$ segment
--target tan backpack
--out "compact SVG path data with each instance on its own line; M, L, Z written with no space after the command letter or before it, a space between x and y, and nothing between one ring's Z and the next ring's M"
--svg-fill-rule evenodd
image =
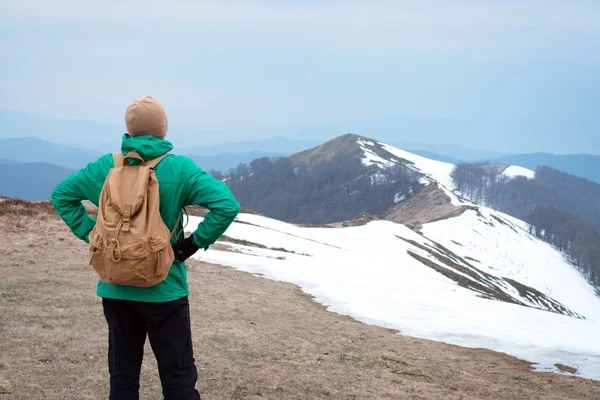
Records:
M162 219L159 210L159 186L153 169L167 154L146 162L138 153L132 152L124 156L120 152L113 155L115 168L111 169L102 188L96 225L89 235L90 251L90 263L104 283L144 287L154 286L165 279L174 260L174 254L170 242L178 224L178 220L171 233ZM129 159L137 159L141 161L140 166L129 166Z

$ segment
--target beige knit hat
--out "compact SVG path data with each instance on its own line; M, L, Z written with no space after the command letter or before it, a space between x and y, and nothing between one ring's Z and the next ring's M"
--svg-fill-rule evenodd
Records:
M168 130L168 122L166 113L161 103L154 96L145 96L136 99L129 105L126 111L125 119L127 131L132 137L136 136L151 135L164 140Z

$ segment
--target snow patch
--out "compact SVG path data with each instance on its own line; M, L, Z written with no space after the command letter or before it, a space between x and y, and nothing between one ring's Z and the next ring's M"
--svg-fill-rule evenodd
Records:
M388 181L387 176L383 174L379 173L375 173L375 174L370 175L371 182L371 186L381 185L385 185Z
M382 168L387 168L395 164L390 161L386 160L379 156L371 150L365 148L361 148L364 152L364 158L360 161L362 161L363 165L368 166L374 165L378 166Z
M435 181L446 188L451 191L455 189L455 185L451 175L454 169L454 164L436 161L422 157L383 143L379 143L382 147L382 148L398 158L404 159L412 163L412 168L418 172L422 173L431 181Z
M505 169L501 175L510 178L514 178L519 176L523 176L529 179L534 179L535 177L535 172L529 169L518 166L517 166L512 165Z
M400 193L396 193L393 200L395 204L397 204L405 200L406 198L406 196Z

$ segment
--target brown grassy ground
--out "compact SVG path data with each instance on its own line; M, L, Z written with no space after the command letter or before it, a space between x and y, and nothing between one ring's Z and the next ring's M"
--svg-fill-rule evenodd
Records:
M573 377L530 372L530 364L506 355L485 350L463 348L399 335L389 330L356 322L350 318L328 312L293 285L275 282L219 266L193 262L189 272L195 351L200 374L198 385L204 399L553 399L600 399L600 383ZM100 302L95 295L95 277L86 260L86 246L70 235L55 216L16 217L6 214L0 220L0 400L67 399L107 399L106 330ZM160 386L153 357L148 347L142 374L142 399L160 399Z
M452 206L450 197L443 192L437 185L430 185L420 190L415 196L391 208L383 217L384 219L403 224L415 230L420 230L423 224L459 216L471 207L465 206Z

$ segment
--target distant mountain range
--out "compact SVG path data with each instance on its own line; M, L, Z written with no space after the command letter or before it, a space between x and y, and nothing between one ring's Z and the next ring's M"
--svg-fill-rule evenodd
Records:
M20 193L19 197L30 199L45 198L47 192L43 189L48 182L57 182L71 171L85 166L107 152L118 150L123 129L117 126L99 124L87 121L57 119L4 109L0 109L0 165L6 167L2 170L4 182L0 194ZM475 150L455 145L434 145L408 141L389 141L391 145L430 159L455 164L463 162L488 161L494 163L507 163L535 170L538 166L549 166L564 172L600 182L600 156L587 154L563 155L540 153L509 155L487 150ZM206 171L215 170L225 172L242 164L249 164L252 160L263 157L288 156L317 146L322 142L309 139L299 140L278 136L267 139L240 141L208 146L176 147L174 152L187 155ZM34 174L27 176L28 182L35 182L30 187L17 179L6 179L6 174L17 176L15 171L32 171L43 165L47 167L43 174ZM360 122L355 128L367 132L369 124ZM333 124L330 132L339 132L344 127ZM171 137L177 142L177 131L175 127ZM373 131L383 130L383 126L374 125ZM20 163L18 167L5 168L13 163ZM310 131L308 137L314 137L315 132ZM296 131L296 137L303 137Z
M205 170L214 169L224 171L263 156L286 156L320 145L324 140L290 138L338 136L348 132L359 132L367 136L381 138L391 145L431 159L452 163L484 161L513 164L533 169L539 166L548 166L591 180L600 181L600 156L587 154L561 155L538 153L511 155L484 149L471 149L459 145L422 143L405 139L419 136L420 131L435 129L447 131L448 137L464 128L447 119L429 119L405 117L399 117L372 121L360 121L303 126L294 128L266 129L260 135L273 134L269 139L234 141L208 146L176 146L175 151L180 154L190 155ZM104 153L117 150L125 127L80 120L57 119L8 109L0 109L0 161L44 162L70 168L80 168ZM201 144L205 135L218 133L201 130L179 129L173 126L169 138L177 143L193 140ZM239 131L235 132L238 137L258 135L254 130ZM397 141L389 139L398 135Z
M73 146L58 144L32 137L0 139L0 166L15 164L51 165L63 168L47 168L45 174L33 174L27 177L30 182L39 182L43 188L46 180L57 182L68 175L67 171L72 171L83 167L100 157L104 152ZM190 157L202 168L207 171L216 170L225 172L243 163L247 164L256 158L284 156L303 145L311 145L312 141L299 141L283 138L274 138L267 140L240 142L208 147L185 148L176 152ZM501 163L521 166L533 170L540 166L548 166L570 174L600 182L600 156L587 154L573 155L558 155L542 153L527 154L508 156L487 160L493 163ZM406 151L434 160L454 164L469 161L445 154L436 153L428 150L413 150ZM7 181L0 189L0 196L9 193L17 193L16 187L21 186L21 181L17 179ZM46 191L23 189L19 197L26 199L36 199ZM2 169L3 176L18 170L19 166L12 169ZM261 145L265 145L263 150L253 150ZM24 170L33 171L33 166L31 165ZM221 151L225 153L214 154ZM30 188L36 188L35 184ZM243 150L238 152L233 150Z
M0 164L25 163L43 163L55 165L70 169L79 169L96 160L106 152L95 151L83 148L54 143L31 137L17 138L0 139ZM197 155L184 150L176 153L184 154L191 158L202 168L207 171L213 170L226 171L237 166L241 163L248 163L257 158L264 157L274 157L280 155L274 152L252 151L214 155Z
M78 169L83 167L100 157L102 153L87 149L57 144L31 137L19 138L0 139L0 159L16 162L25 163L42 163L51 164L71 169Z
M29 138L33 137L40 138L48 142L59 143L85 148L107 148L113 146L117 146L124 131L122 127L105 124L100 124L83 120L75 120L59 119L0 108L0 138Z
M31 201L46 200L50 198L52 192L57 185L75 171L74 170L47 163L22 163L0 164L0 195L7 197Z

